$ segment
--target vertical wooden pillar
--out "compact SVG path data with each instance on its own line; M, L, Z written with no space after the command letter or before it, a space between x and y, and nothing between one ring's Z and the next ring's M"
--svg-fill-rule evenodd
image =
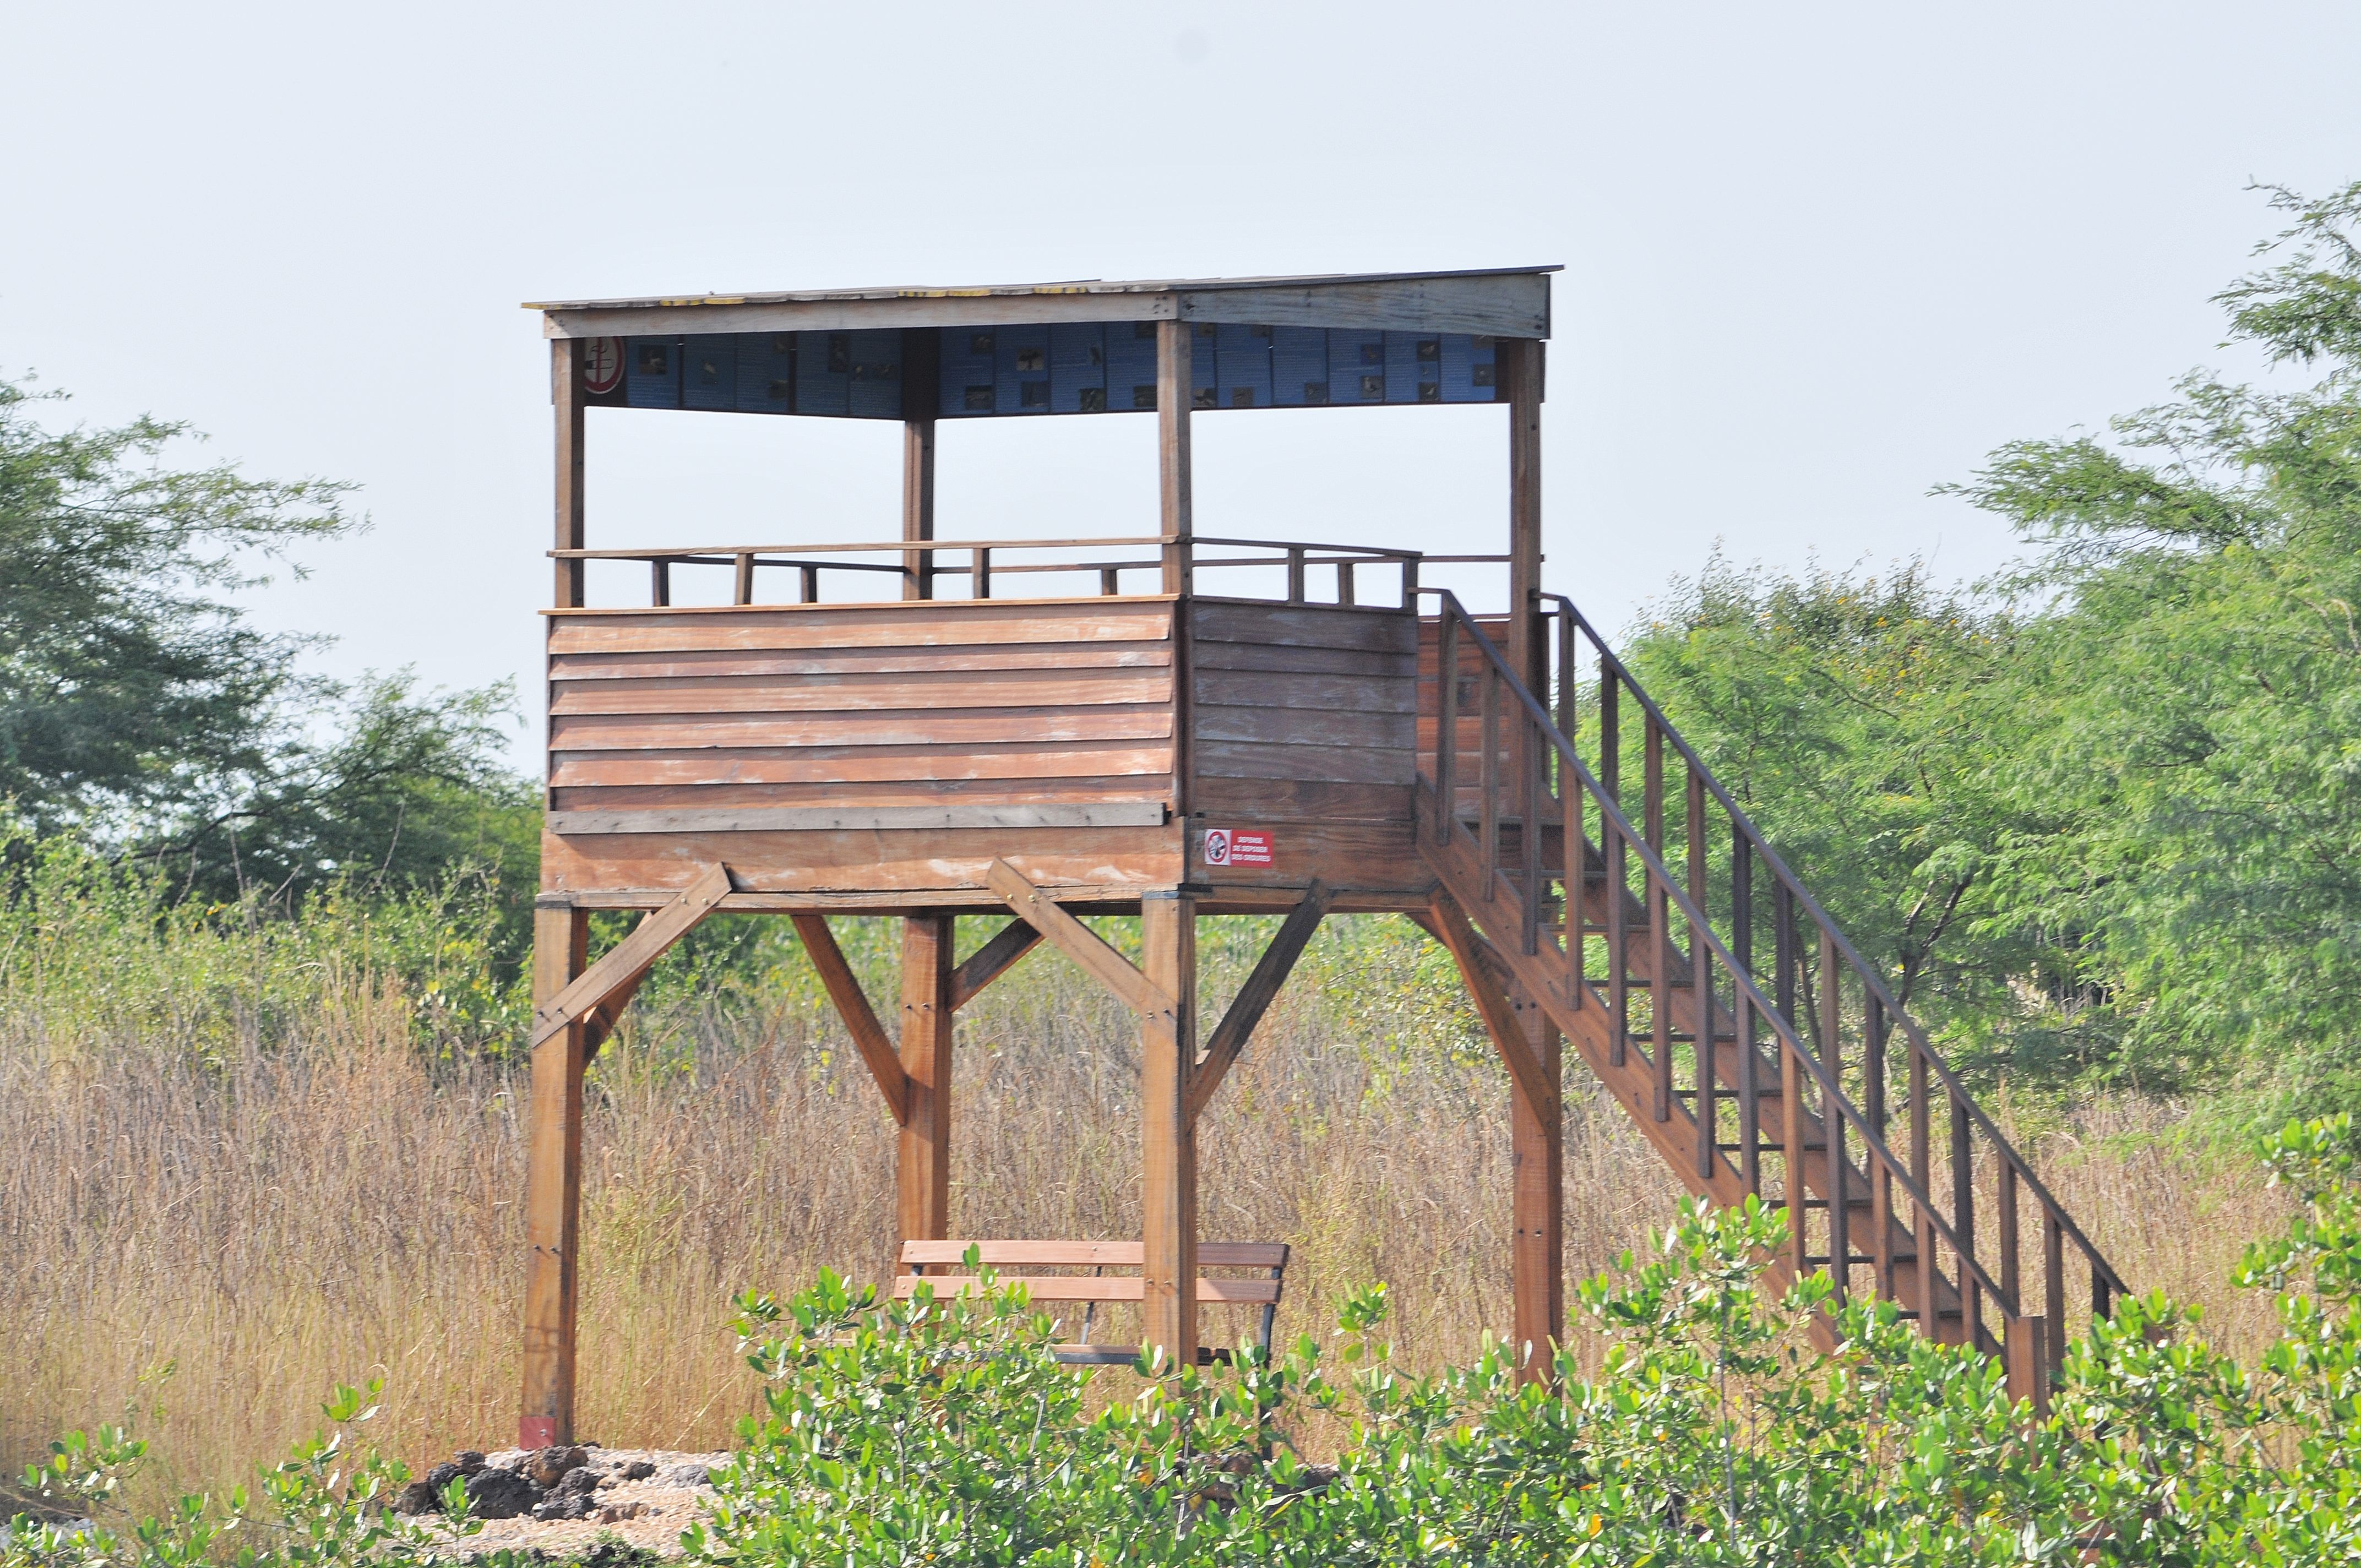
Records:
M935 535L936 421L930 418L905 422L903 486L903 538L906 541L932 541ZM902 598L906 599L930 599L935 597L934 551L906 552Z
M529 1260L525 1296L520 1446L533 1448L573 1441L578 1224L585 1041L578 1024L552 1036L533 1051L529 1103L526 1210ZM587 967L588 916L576 910L535 910L533 992L536 1007L556 995Z
M926 916L905 918L902 958L903 1001L900 1039L901 1066L907 1076L907 1119L900 1131L897 1180L899 1230L902 1240L939 1240L949 1236L949 1186L954 1014L952 1003L953 916Z
M1142 1081L1143 1345L1160 1347L1176 1365L1194 1365L1198 1347L1196 1149L1188 1108L1189 1075L1195 1049L1194 1003L1196 985L1194 901L1187 895L1168 893L1148 894L1142 902L1143 968L1146 976L1177 1002L1174 1013L1145 1014L1141 1019Z
M1548 1380L1553 1371L1551 1345L1564 1336L1564 1210L1562 1085L1563 1058L1561 1036L1538 1003L1520 991L1512 997L1523 1045L1539 1064L1549 1103L1536 1104L1512 1087L1513 1251L1512 1281L1515 1336L1521 1347L1522 1377L1528 1382Z
M1498 393L1510 406L1510 641L1506 652L1527 685L1546 703L1547 665L1539 617L1538 598L1541 589L1542 527L1540 420L1543 351L1540 340L1500 338L1496 346Z
M1185 594L1191 591L1192 532L1191 415L1193 400L1191 323L1178 320L1162 320L1157 323L1157 410L1159 414L1160 532L1164 536L1162 593Z
M586 548L584 494L586 420L581 381L579 339L552 339L552 381L555 430L555 466L554 547L560 550ZM585 603L585 561L561 558L555 562L554 606L557 608L581 608Z

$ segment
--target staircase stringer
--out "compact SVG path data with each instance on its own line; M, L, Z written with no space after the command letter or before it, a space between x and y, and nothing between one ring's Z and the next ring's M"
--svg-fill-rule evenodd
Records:
M1578 1003L1565 949L1546 934L1531 955L1521 952L1522 892L1503 870L1495 872L1488 898L1476 841L1460 828L1442 846L1422 831L1420 850L1430 868L1474 921L1487 944L1488 955L1538 1002L1621 1109L1694 1195L1719 1206L1741 1205L1749 1193L1741 1174L1719 1150L1702 1175L1696 1160L1697 1125L1694 1113L1675 1101L1663 1121L1654 1116L1653 1066L1635 1051L1619 1068L1613 1060L1606 1003L1587 981ZM1738 1082L1736 1024L1727 1010L1716 1008L1714 1056L1716 1075L1735 1091ZM1949 1275L1938 1270L1933 1321L1940 1324L1958 1320L1960 1294ZM1894 1297L1905 1311L1925 1311L1916 1267L1895 1272ZM1863 1170L1848 1161L1843 1171L1847 1196L1855 1211L1870 1208L1870 1181ZM1784 1254L1765 1258L1765 1283L1773 1295L1783 1294L1795 1278L1793 1265ZM1802 1160L1804 1189L1825 1202L1829 1197L1826 1158ZM1684 986L1672 1007L1675 1026L1695 1031L1694 992ZM1889 1219L1894 1256L1913 1257L1916 1245L1907 1227ZM1803 1115L1806 1142L1826 1142L1820 1113L1807 1108ZM1631 966L1644 978L1648 943L1633 942ZM1686 957L1675 950L1675 982L1687 979ZM1768 1104L1780 1099L1774 1083L1757 1097ZM1431 821L1432 794L1422 781L1421 793Z

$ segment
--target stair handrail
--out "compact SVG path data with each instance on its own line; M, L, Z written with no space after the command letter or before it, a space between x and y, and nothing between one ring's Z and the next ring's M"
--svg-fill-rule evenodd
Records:
M1918 1186L1914 1178L1838 1084L1793 1025L1759 988L1747 966L1741 965L1671 873L1651 843L1635 828L1550 716L1476 621L1448 589L1422 588L1421 592L1435 595L1472 637L1489 663L1629 848L1636 851L1644 871L1653 873L1709 953L1732 978L1748 1005L1767 1020L1780 1041L1808 1071L1822 1092L1824 1105L1831 1106L1861 1134L1864 1148L1875 1157L1925 1219L2009 1320L2024 1317L2016 1294L2003 1288ZM1709 1061L1713 1031L1709 1017L1699 1026ZM1841 1188L1829 1201L1846 1201ZM1741 1032L1738 1048L1749 1048Z
M2113 1291L2128 1296L2130 1288L1960 1081L1916 1019L1898 1003L1874 966L1871 965L1768 843L1760 831L1595 628L1565 595L1541 594L1539 599L1554 602L1590 640L1607 664L1744 834L1753 849L1811 920L1828 936L1865 986L1902 1026L1912 1047L1926 1059L1944 1087L2028 1186L2037 1201L2054 1218L2092 1266L2104 1272Z

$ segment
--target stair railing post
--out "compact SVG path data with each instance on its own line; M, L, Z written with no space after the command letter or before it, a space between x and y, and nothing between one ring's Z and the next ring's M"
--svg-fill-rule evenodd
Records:
M1738 1053L1739 1146L1741 1176L1749 1193L1759 1197L1761 1190L1760 1155L1760 1094L1755 1009L1742 989L1739 988L1735 1020ZM1732 952L1745 977L1753 978L1752 929L1752 850L1742 826L1733 817L1731 859Z
M1653 1116L1659 1123L1669 1120L1673 1092L1670 1005L1673 991L1670 971L1669 890L1650 872L1643 872L1644 908L1651 947L1650 990L1653 1080ZM1653 713L1642 712L1642 834L1658 864L1666 860L1663 732Z
M1619 1069L1627 1065L1630 1021L1628 889L1624 875L1625 850L1621 830L1604 810L1601 815L1602 853L1607 872L1601 894L1606 909L1610 1064Z
M2019 1220L2019 1178L2015 1163L2003 1157L2000 1167L1996 1210L1996 1240L2000 1255L2000 1286L2012 1311L2022 1313L2025 1309L2022 1292Z
M2042 1237L2044 1285L2044 1312L2048 1327L2045 1357L2053 1377L2063 1369L2065 1343L2063 1228L2057 1212L2045 1203L2042 1213Z
M1445 598L1440 618L1437 652L1438 725L1436 735L1436 792L1434 836L1438 848L1450 846L1457 817L1455 773L1459 683L1458 619L1455 603Z
M1919 1280L1920 1328L1924 1337L1939 1343L1944 1336L1937 1310L1937 1293L1940 1276L1936 1253L1936 1234L1930 1204L1934 1194L1931 1175L1931 1107L1929 1091L1929 1062L1915 1036L1910 1036L1908 1070L1911 1121L1910 1175L1921 1198L1913 1201L1916 1212L1914 1251Z
M1849 1294L1851 1255L1850 1228L1850 1160L1845 1151L1845 1121L1838 1102L1842 1094L1840 969L1833 931L1821 927L1818 985L1821 1063L1836 1093L1822 1095L1829 1245L1829 1276L1834 1288L1833 1302L1841 1309Z
M1538 953L1541 908L1545 896L1543 848L1543 807L1546 794L1543 776L1549 747L1540 726L1521 708L1518 723L1522 824L1520 841L1521 870L1524 890L1521 925L1521 950L1529 957Z
M1702 919L1690 927L1689 946L1696 1022L1694 1030L1695 1114L1697 1124L1697 1174L1701 1180L1711 1179L1719 1142L1716 1068L1714 960L1709 952L1707 924L1709 920L1705 780L1699 768L1686 763L1686 839L1688 893L1691 904Z
M1961 1343L1972 1348L1982 1344L1981 1284L1972 1266L1976 1251L1973 1155L1969 1108L1960 1095L1946 1087L1950 1112L1950 1155L1953 1207L1952 1228L1960 1258L1958 1270L1962 1301Z
M1875 1294L1883 1300L1894 1298L1892 1196L1892 1179L1886 1101L1886 1017L1883 1002L1873 989L1866 987L1865 1016L1864 1085L1866 1116L1877 1146L1870 1161L1871 1212Z
M1775 984L1774 1001L1784 1026L1777 1030L1781 1068L1783 1185L1791 1229L1790 1246L1794 1277L1800 1281L1806 1274L1808 1218L1803 1093L1804 1073L1796 1058L1795 963L1795 927L1793 893L1783 877L1774 883L1773 891Z
M1482 749L1479 762L1479 826L1482 896L1490 903L1499 869L1499 807L1500 681L1488 659L1481 667L1481 730Z

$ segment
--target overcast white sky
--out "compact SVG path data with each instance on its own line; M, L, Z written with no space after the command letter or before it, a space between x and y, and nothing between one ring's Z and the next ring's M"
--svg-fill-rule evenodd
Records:
M2013 548L1999 525L1927 490L2007 438L2059 433L2157 400L2192 365L2228 364L2212 294L2275 225L2249 178L2323 190L2361 174L2361 6L2346 4L1849 5L114 5L1 4L0 376L35 368L93 423L148 411L192 421L252 473L357 480L374 532L311 552L312 578L256 601L267 625L335 633L334 672L412 664L433 684L537 681L550 470L545 349L523 299L666 291L1560 263L1545 436L1548 577L1611 627L1713 548L1777 565L1923 554L1958 576L1987 572ZM1499 547L1506 443L1496 409L1415 408L1210 416L1198 422L1200 528L1465 550ZM898 426L600 410L592 414L592 544L875 537L895 529ZM976 421L942 434L942 531L976 535L1153 529L1152 420Z

